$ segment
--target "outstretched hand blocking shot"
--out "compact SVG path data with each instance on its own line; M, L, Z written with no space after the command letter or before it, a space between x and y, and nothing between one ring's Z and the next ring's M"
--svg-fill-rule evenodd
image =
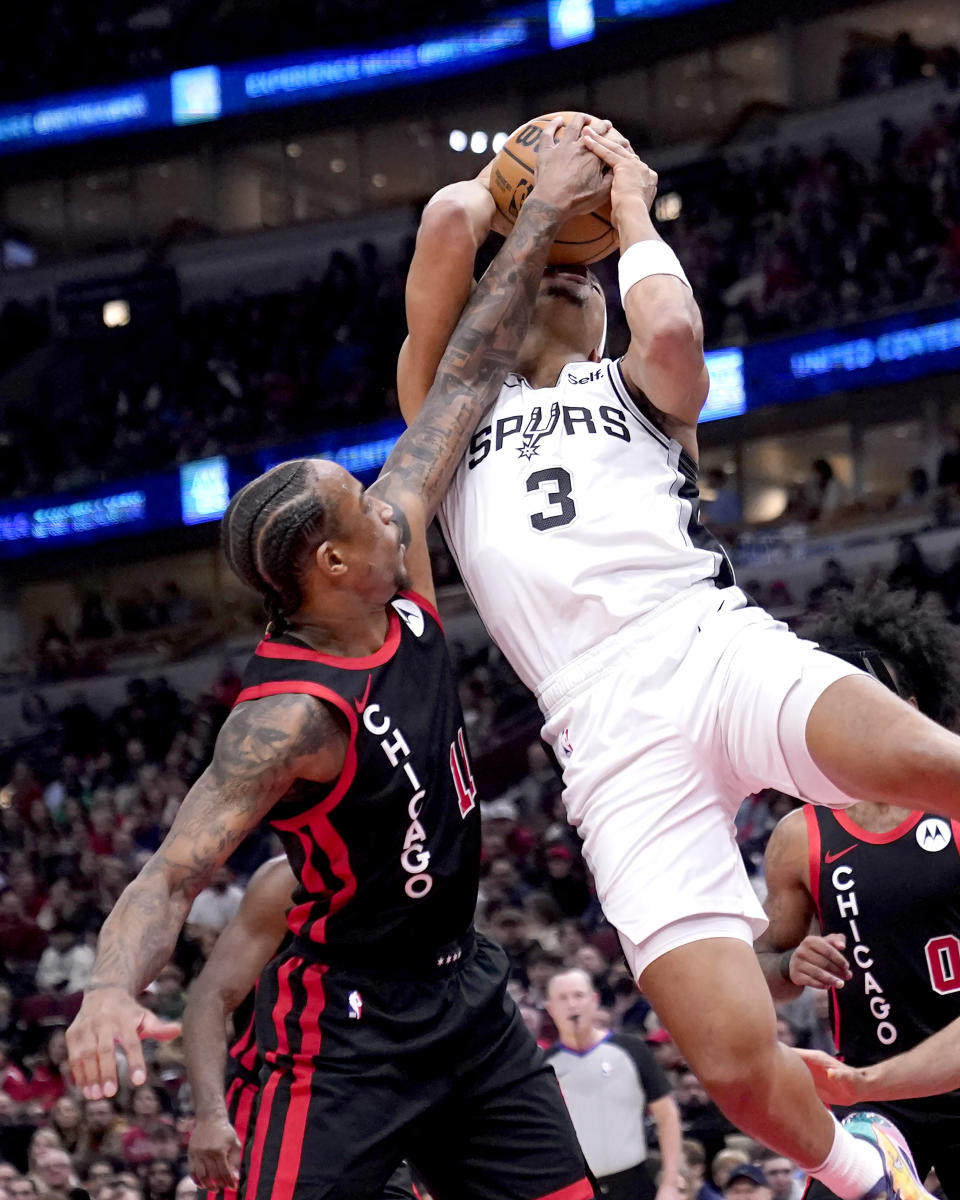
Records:
M399 440L375 483L367 490L338 465L305 460L282 464L245 487L233 500L223 522L224 547L234 572L261 594L270 613L273 635L290 634L305 644L304 654L336 663L385 654L397 632L397 615L390 602L408 587L430 606L434 597L425 534L478 421L495 398L525 336L550 246L561 224L572 215L591 210L610 195L602 163L581 138L583 120L564 129L552 128L539 158L535 187L507 240L456 323L418 417ZM314 790L326 797L344 772L355 768L357 709L327 702L323 690L266 687L236 706L219 733L212 762L189 791L163 843L124 892L101 930L91 983L67 1036L71 1072L86 1099L117 1093L117 1047L127 1056L134 1085L146 1079L141 1039L176 1037L179 1027L158 1020L135 1000L168 960L194 898L213 873L260 822L296 809L295 798ZM306 864L300 881L309 898L297 910L303 923L311 902L329 903L327 881ZM443 907L443 887L431 881L433 891L417 911ZM477 873L468 857L462 870Z

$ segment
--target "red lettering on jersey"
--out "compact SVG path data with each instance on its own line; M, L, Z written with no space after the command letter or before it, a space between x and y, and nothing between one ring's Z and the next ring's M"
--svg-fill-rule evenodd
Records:
M450 745L450 767L455 788L457 792L461 817L465 818L475 806L477 790L469 762L463 729L461 726L458 730L456 741Z

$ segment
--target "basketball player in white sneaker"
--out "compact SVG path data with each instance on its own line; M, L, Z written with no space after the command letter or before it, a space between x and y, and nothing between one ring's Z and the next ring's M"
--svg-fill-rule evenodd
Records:
M613 171L613 219L619 235L621 289L632 341L621 361L600 358L606 303L593 276L577 268L548 271L540 287L533 323L504 389L478 428L440 511L451 548L487 628L542 707L545 734L564 769L567 815L579 829L607 916L617 928L635 974L688 1061L719 1105L742 1130L798 1162L844 1200L865 1196L926 1197L892 1129L879 1119L848 1133L821 1105L801 1061L777 1043L774 1010L751 945L766 923L735 846L733 816L743 796L769 785L816 803L845 806L850 796L888 803L919 789L933 810L960 818L960 743L865 674L797 639L739 592L722 548L698 525L696 421L708 390L699 313L678 259L655 233L649 214L657 178L616 132L589 125L583 135ZM425 211L407 290L409 337L401 353L397 383L405 417L412 420L470 287L475 250L492 225L494 206L479 180L445 189Z

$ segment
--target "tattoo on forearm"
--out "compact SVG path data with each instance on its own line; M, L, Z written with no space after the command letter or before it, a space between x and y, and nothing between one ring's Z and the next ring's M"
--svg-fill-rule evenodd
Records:
M309 696L283 695L237 707L222 728L212 763L189 792L164 842L125 890L101 930L92 977L95 986L117 985L136 993L149 983L170 957L193 899L217 868L294 783L304 762L341 743L342 733L326 706Z
M494 401L526 335L541 275L562 215L556 207L537 201L535 193L525 202L511 234L474 291L456 327L420 413L400 439L383 468L382 498L392 501L412 492L420 496L429 515L436 509L480 417Z

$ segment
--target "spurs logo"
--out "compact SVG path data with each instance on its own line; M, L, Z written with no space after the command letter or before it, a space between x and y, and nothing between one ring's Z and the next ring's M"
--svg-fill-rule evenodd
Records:
M542 429L543 410L540 406L534 407L523 432L523 443L519 449L520 458L530 460L539 453L539 444L540 440L551 435L556 428L560 415L560 403L554 402L551 406L549 418Z

